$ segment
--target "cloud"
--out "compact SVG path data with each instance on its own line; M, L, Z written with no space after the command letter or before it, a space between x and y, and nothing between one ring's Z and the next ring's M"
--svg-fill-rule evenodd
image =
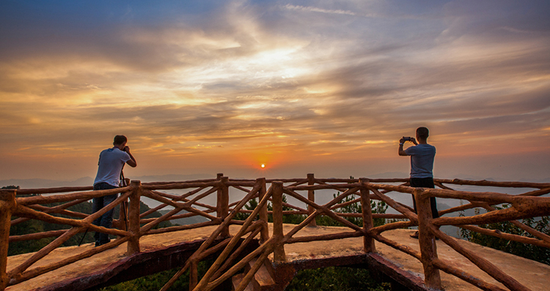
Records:
M332 158L357 155L368 149L372 156L394 155L393 142L402 135L412 135L416 126L429 125L440 148L453 148L447 137L460 136L464 146L482 149L496 141L512 137L548 141L550 73L548 4L543 1L524 2L512 1L431 1L415 4L405 1L350 1L334 3L307 1L296 3L261 1L202 1L198 3L158 3L97 1L94 5L60 2L6 2L0 3L0 37L7 40L0 49L0 117L3 142L0 155L22 155L32 152L45 156L62 151L95 157L98 149L109 144L113 134L126 133L143 154L157 157L196 156L206 160L223 153L231 159L267 151L305 160L310 156ZM537 152L541 148L525 141L520 146ZM511 145L509 151L521 151L520 147Z
M282 6L285 8L283 9L294 10L323 13L332 14L340 14L356 16L358 14L351 11L341 10L331 10L314 7L309 6L307 7L304 6L287 4L288 5Z

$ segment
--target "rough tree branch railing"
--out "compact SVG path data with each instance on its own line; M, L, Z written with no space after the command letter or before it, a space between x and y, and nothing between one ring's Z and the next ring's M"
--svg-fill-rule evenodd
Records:
M506 221L548 215L550 214L550 197L528 197L521 195L510 195L492 192L475 192L457 191L446 189L418 189L407 187L376 184L369 184L368 187L372 189L382 189L415 194L419 211L418 217L419 225L421 254L398 244L382 238L379 234L382 230L388 230L389 226L374 228L372 232L376 239L407 253L418 259L423 263L425 272L425 282L428 287L439 289L441 284L437 268L450 273L480 288L487 290L492 288L496 290L501 288L478 279L462 270L455 270L451 265L438 258L433 241L434 235L471 261L496 280L512 290L529 290L514 279L510 277L486 260L463 248L451 238L439 230L440 226L445 225L464 226L476 232L482 228L470 226L470 224L482 224ZM483 203L495 204L510 203L512 207L500 210L492 210L487 213L469 217L442 217L435 219L431 219L431 211L427 203L430 197L451 198L468 200L473 205L479 206ZM516 187L520 188L533 187L544 189L550 188L549 184L506 182L502 183L482 181L444 180L439 180L438 183L448 183L487 186L510 187ZM512 235L501 235L495 232L486 231L482 233L525 243L533 243L534 240ZM550 247L541 236L535 245ZM402 213L408 216L412 223L414 214L400 209ZM545 191L534 191L537 195Z
M252 190L240 201L236 207L237 211L234 211L229 214L225 215L224 220L206 241L202 243L198 250L189 258L183 268L175 274L171 280L169 280L161 290L166 290L192 265L196 265L202 253L207 250L216 238L228 230L229 225L239 209L243 207L246 203L260 191L265 190L265 179L258 179ZM196 277L190 279L190 289L197 288L199 290L203 290L212 276L220 271L220 267L244 234L251 231L249 228L254 218L260 211L261 207L257 207L256 212L247 219L238 232L231 240L213 265L200 281L195 288ZM266 204L268 195L264 195L260 205ZM191 276L195 277L196 272L191 272ZM218 199L218 203L221 200L228 202L227 199ZM266 227L267 223L265 222L261 227ZM227 181L227 179L222 180Z
M502 290L498 286L483 281L465 272L438 258L434 240L435 236L440 237L447 244L511 290L529 290L518 282L484 259L460 247L454 240L438 230L441 225L462 225L474 223L481 224L550 214L550 198L537 199L532 197L521 199L525 194L516 196L492 192L476 193L461 191L454 191L441 183L510 187L538 187L542 190L532 191L533 195L542 195L549 192L546 188L550 187L548 184L522 183L505 182L501 184L487 181L439 180L436 184L441 185L442 190L424 189L417 189L409 187L404 184L398 186L374 184L372 180L345 180L333 179L329 182L345 182L349 184L329 184L325 181L315 180L320 184L303 186L303 181L297 181L291 186L284 187L280 186L281 190L274 190L273 202L280 191L307 205L308 209L314 209L303 222L284 235L282 233L282 222L278 223L274 216L274 237L280 232L281 242L269 241L265 248L274 250L274 258L276 262L285 260L284 249L278 243L286 244L290 243L337 239L349 237L364 236L366 252L375 251L373 239L409 254L420 261L424 265L426 284L429 288L441 289L440 269L485 290ZM373 213L362 213L365 222L362 229L339 217L344 215L330 211L337 208L337 204L348 195L357 194L361 189L361 197L351 201L361 201L370 211L370 199L380 199L409 219L409 221L401 221L374 228L372 225ZM481 202L494 204L510 203L521 211L509 209L470 218L441 218L437 220L432 220L428 199L432 196L469 200L472 205L479 206ZM312 222L318 215L326 215L355 231L326 235L303 237L292 237L301 229ZM420 233L420 252L394 242L380 235L383 231L418 225ZM307 190L309 195L311 191L331 189L345 192L324 205L319 205L294 191ZM421 210L418 215L413 212L412 208L397 202L385 195L391 191L414 194ZM509 234L508 239L549 247L546 242ZM306 214L303 210L287 212L273 208L272 214ZM243 290L250 280L252 275L248 273L236 290ZM458 223L440 222L445 219L464 221ZM211 290L216 285L212 283L204 290ZM407 182L400 179L395 179L390 182ZM525 207L531 202L538 206ZM542 234L538 237L543 241L546 235ZM340 203L339 208L350 203ZM367 194L370 189L374 194Z
M197 201L217 191L220 185L220 181L211 179L185 182L157 183L149 183L141 185L138 181L133 181L131 186L111 190L91 191L91 187L69 187L46 189L16 190L2 190L0 198L0 205L2 212L0 219L0 223L3 227L0 232L2 243L0 249L0 291L9 285L16 284L82 259L86 258L123 243L128 242L128 254L139 252L139 238L144 235L201 227L206 225L219 224L222 220L217 216L213 216L207 213L213 208ZM74 235L88 231L99 231L119 237L105 245L84 251L69 258L43 266L30 269L37 262ZM9 243L33 239L38 239L58 236L58 237L21 264L7 270L7 254ZM130 196L129 215L129 227L127 231L114 228L109 229L93 225L93 220L125 201ZM62 225L67 225L71 228L59 230L15 236L9 236L10 227L30 219L35 219ZM80 213L66 210L70 206L85 202L95 197L109 195L121 192L123 194L108 206L93 214ZM150 195L155 200L168 203L156 208L158 211L168 205L175 206L175 209L159 218L147 219L139 214L140 196ZM187 217L201 215L211 221L203 223L159 229L151 229L164 220ZM172 201L148 189L184 189L198 187ZM182 215L172 215L183 209L190 213ZM61 205L47 206L40 204L62 203ZM27 197L15 196L20 193L27 195L38 195ZM51 214L62 214L70 218L58 217ZM186 199L198 193L197 197ZM206 212L198 208L207 208ZM203 194L199 192L208 188ZM75 191L86 191L66 194ZM197 208L192 207L196 202Z
M127 242L127 255L140 252L139 240L142 236L197 228L212 225L219 225L164 289L186 270L190 270L190 286L196 290L211 290L232 276L252 260L256 260L251 269L244 277L236 290L244 290L254 273L271 253L275 262L285 262L284 244L355 237L363 237L365 253L375 252L375 240L407 254L423 263L426 287L441 289L439 269L485 290L506 290L498 286L483 281L437 257L434 239L438 238L511 290L529 290L515 279L504 273L491 263L459 245L454 239L439 231L440 226L451 225L509 240L550 248L550 237L523 224L518 219L550 215L550 198L540 196L550 193L550 183L501 182L436 179L435 184L439 189L410 188L407 179L317 179L310 173L306 179L230 180L219 173L217 179L174 182L144 183L133 181L130 186L112 190L90 191L92 187L69 187L45 189L1 190L0 196L0 291L7 286L19 283ZM119 237L109 243L41 267L30 268L71 237L89 230L105 232ZM58 237L21 264L7 269L8 243L47 237ZM478 207L484 209L487 213L466 217L441 217L433 220L428 205L429 197L468 200L468 204L440 211L440 216ZM128 197L130 201L127 217L129 222L127 231L121 222L115 224L121 229L108 229L93 225L92 221L100 215L124 202ZM15 236L9 236L10 225L21 223L29 219L36 219L69 226L67 229ZM382 236L384 231L418 225L420 252ZM315 219L321 215L327 216L345 226L341 232L326 235L296 236L305 226L315 226ZM67 209L71 206L85 202L91 198L122 192L114 203L94 214L79 213ZM485 187L523 188L536 189L517 195L511 195L493 192L454 191L449 184ZM534 237L526 237L482 228L476 225L509 221ZM156 228L161 222L200 215L209 221L188 225ZM222 252L206 275L199 281L196 267L199 261L216 252ZM415 213L412 208L389 197L388 193L414 195L418 204L419 214ZM304 220L284 234L282 223L284 215L303 215ZM396 214L371 213L371 200L381 200L398 213ZM335 198L322 205L314 201L318 190L334 190L339 192ZM236 263L233 262L259 234L260 247ZM159 205L144 213L139 214L139 205L142 196L155 200ZM359 202L364 213L340 213L338 209ZM374 227L374 218L396 218L401 220ZM245 197L229 204L230 190L245 193ZM256 198L260 201L254 210L243 210L245 204ZM169 207L168 212L157 218L146 218L149 214ZM349 221L345 217L360 217L364 223L360 227ZM273 216L273 233L269 235L267 226L268 214ZM306 207L283 201L283 194L295 199ZM231 224L242 225L236 234L228 233ZM234 220L238 212L250 215L245 221ZM184 194L165 193L161 190L185 190ZM203 202L213 195L217 204L213 205ZM492 206L509 203L510 208L498 209ZM38 196L20 197L15 194L43 194ZM341 201L350 195L357 196L345 202ZM268 203L272 203L272 210L268 211ZM293 209L283 211L283 207ZM188 213L180 214L184 210Z

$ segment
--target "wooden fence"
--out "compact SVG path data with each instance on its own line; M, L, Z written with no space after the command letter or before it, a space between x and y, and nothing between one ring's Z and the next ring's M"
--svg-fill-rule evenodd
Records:
M438 257L434 239L437 238L467 258L485 272L511 290L529 290L516 280L503 272L489 261L462 247L451 237L439 230L440 226L451 225L512 241L550 248L550 237L518 221L520 219L550 215L550 197L539 197L550 192L550 183L501 182L436 179L436 189L408 187L408 179L316 179L312 173L303 179L280 179L232 180L219 173L217 179L175 182L142 183L133 180L129 186L110 190L91 191L92 187L75 187L21 190L1 190L0 196L0 290L126 243L129 256L140 252L140 239L144 236L216 225L216 229L169 282L160 290L167 290L186 269L190 271L190 290L211 290L240 271L248 262L255 261L250 271L246 273L237 290L243 290L270 254L274 263L286 261L284 244L355 237L363 237L365 253L376 252L376 241L408 254L421 262L424 268L425 284L428 288L441 289L440 271L451 274L484 290L507 290L484 281ZM87 231L99 231L118 237L110 242L44 266L31 268L36 263L73 236ZM19 265L7 270L8 243L56 236L53 241ZM32 219L70 226L66 229L14 236L9 235L10 226ZM343 225L341 232L329 235L295 236L305 226L314 226L318 216L327 216ZM384 237L384 231L418 226L420 252ZM113 203L93 214L80 213L68 210L70 206L89 201L91 198L122 193ZM127 211L121 211L121 218L114 223L118 228L106 228L93 225L93 221L107 211L123 204L129 200ZM433 219L429 205L430 197L466 200L467 204L439 211L441 217ZM520 194L513 195L493 192L454 191L449 185L469 185L479 187L493 187L529 189ZM510 234L483 228L478 225L509 221L531 235L531 237ZM156 228L161 222L200 215L209 221L187 225ZM199 280L196 265L206 257L217 252L221 253L205 275ZM305 219L287 232L283 233L283 216L301 214ZM398 214L371 213L371 200L383 201ZM413 195L416 199L418 214L410 207L391 198L390 195ZM320 190L338 191L334 199L322 205L315 201ZM139 213L141 197L148 197L160 205L144 213ZM484 208L487 213L460 217L447 217L451 214L473 208ZM354 203L361 203L362 213L341 213L338 209ZM260 246L238 261L246 245L253 239L259 240ZM170 210L158 218L144 218L150 214L161 209ZM378 218L396 220L375 227L373 221ZM361 217L364 225L358 226L345 218L350 217ZM242 208L253 199L258 202L254 209ZM237 233L230 233L229 225L241 225ZM244 221L235 219L238 213L247 214L248 218ZM268 216L272 217L273 229L271 234L268 229ZM165 191L181 190L183 194L170 194ZM284 202L283 196L291 198L297 203ZM356 198L341 202L352 194ZM505 208L494 207L502 204L510 205ZM214 206L204 201L217 201ZM236 202L230 203L232 197Z

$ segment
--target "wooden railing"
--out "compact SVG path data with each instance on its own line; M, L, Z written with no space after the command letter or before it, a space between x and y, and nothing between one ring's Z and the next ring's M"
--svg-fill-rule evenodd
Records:
M451 237L439 230L442 225L452 225L509 240L550 248L550 237L516 220L550 215L550 197L539 197L550 192L550 183L497 182L436 179L437 189L413 188L408 186L408 179L316 179L312 173L306 179L281 179L231 180L219 173L216 179L179 182L143 183L132 181L129 186L111 190L91 191L91 187L83 187L19 190L1 190L0 196L0 290L120 245L126 243L129 256L140 252L140 238L150 235L203 227L213 225L217 226L210 236L190 258L183 267L161 290L167 290L182 273L190 269L190 290L211 290L240 271L245 264L256 261L236 290L244 290L256 271L271 253L275 263L286 261L284 245L294 243L355 237L363 237L364 251L370 253L376 250L376 241L408 254L421 262L424 268L425 283L428 288L441 289L440 269L484 290L506 290L482 280L438 257L434 241L436 237L471 261L485 272L511 290L529 290L515 279L504 273L489 261L464 248ZM104 232L118 237L108 243L47 265L32 268L36 263L73 236L88 231ZM39 239L47 237L58 237L19 265L7 270L8 245L13 242ZM10 226L29 219L33 219L70 226L66 229L9 237ZM329 217L344 226L341 232L327 235L303 236L295 235L306 226L314 226L316 218L322 215ZM389 239L383 235L385 231L418 226L420 252ZM67 210L70 206L98 197L115 193L122 193L113 203L93 214L80 213ZM128 209L115 224L119 228L103 228L92 224L94 219L129 199ZM448 185L468 185L480 187L527 188L532 190L515 195L492 192L473 192L452 190ZM432 219L429 197L467 200L467 204L440 211L441 218ZM510 221L533 237L528 237L504 233L483 228L477 225L504 221ZM156 228L161 222L200 215L209 221L188 225ZM197 271L197 264L206 257L216 252L222 252L200 281ZM283 232L283 216L301 214L305 219L287 232ZM389 195L414 195L417 203L418 215L411 207L391 199ZM383 201L398 214L371 213L371 200ZM448 217L444 215L472 208L484 208L488 213L462 217ZM335 198L322 205L315 201L320 190L331 190L339 192ZM139 213L140 197L148 197L160 205L144 213ZM239 261L235 262L252 239L259 240L259 247ZM353 203L361 203L362 213L341 213L337 210ZM398 220L375 227L373 221L377 218L392 218ZM166 208L171 209L159 218L144 218L151 213ZM344 218L352 216L362 218L364 224L360 227ZM255 209L247 210L242 208L253 199L259 200ZM234 219L239 212L250 216L244 221ZM268 214L272 215L273 231L268 231ZM230 225L241 225L237 233L230 233ZM283 203L283 196L291 197L296 203ZM176 190L185 192L181 194L168 194L165 190ZM494 207L502 204L510 205L503 209ZM351 195L359 197L341 202ZM34 196L18 197L24 194L34 194ZM216 201L214 206L205 201ZM184 209L187 213L179 214ZM69 218L60 217L59 213Z

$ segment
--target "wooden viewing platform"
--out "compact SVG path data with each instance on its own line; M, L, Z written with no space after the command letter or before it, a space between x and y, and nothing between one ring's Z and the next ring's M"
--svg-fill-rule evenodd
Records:
M363 252L363 243L361 238L347 238L334 241L323 241L300 243L284 246L287 257L286 265L296 271L305 268L333 266L358 265L368 268L378 269L411 289L422 284L422 264L411 257L382 244L377 247L376 257L370 258ZM126 246L123 244L91 258L74 263L51 272L7 288L10 291L43 290L79 290L92 289L127 271L126 260L131 260L125 256ZM542 291L547 290L550 276L550 266L461 240L458 240L463 246L492 261L497 261L496 265L507 273L515 277L529 289ZM148 257L156 257L155 253L165 253L183 242L189 242L196 247L198 241L204 241L213 230L213 226L175 232L168 235L159 234L146 237L142 242L142 252L148 253ZM465 269L472 273L480 275L482 279L504 288L504 286L485 274L469 261L452 250L443 243L438 241L438 255L452 261L456 267ZM442 274L442 286L446 291L461 290L481 290L449 274ZM388 231L388 238L418 250L418 240L409 237L411 230L400 229ZM38 266L69 256L73 253L94 247L92 243L77 247L66 247L57 249L49 255L50 257ZM341 232L341 227L320 227L306 228L303 235L324 234ZM24 254L8 258L8 270L28 258L32 254ZM284 225L285 233L295 225ZM239 226L231 226L230 231L235 231ZM381 269L380 265L384 265L385 269Z
M549 248L550 237L521 223L518 219L550 215L550 198L540 196L550 193L550 183L536 183L473 181L436 179L437 189L410 188L406 179L317 179L311 174L305 179L267 180L263 178L252 180L231 180L219 174L216 180L152 183L133 181L130 186L112 190L90 191L90 187L18 190L3 190L0 194L0 290L86 290L112 284L168 269L177 268L182 269L161 289L166 291L185 270L190 270L190 285L192 290L210 290L233 284L234 290L283 290L297 270L330 266L352 266L368 268L398 285L413 290L443 289L448 290L548 290L550 266L453 238L438 230L441 226L452 225L504 239ZM91 215L67 210L69 206L87 201L94 197L122 192L111 208L129 199L128 210L116 224L119 229L106 229L92 225L91 221L109 209ZM9 226L27 219L35 219L70 225L69 229L9 237ZM67 239L86 230L106 232L119 237L100 247L87 244L77 247L59 247ZM58 237L36 253L7 257L8 242ZM463 199L470 203L440 211L441 218L431 219L430 207L426 207L429 197ZM469 192L452 190L450 184L483 187L517 188L524 192L514 195L491 192ZM478 225L509 220L530 236L508 234L483 228ZM162 221L201 215L210 221L190 225L153 229ZM408 206L389 197L389 193L415 196L419 210L418 215ZM371 213L371 200L383 201L399 214ZM317 204L315 197L319 190L338 190L338 195L326 204ZM139 213L140 196L153 199L161 204L147 213ZM197 263L209 257L216 261L202 278L198 278ZM483 208L487 213L461 217L448 217L452 213L476 207ZM328 216L342 225L338 227L317 226L314 219L320 215ZM368 206L361 213L343 213L338 209L354 203ZM282 223L285 215L303 215L306 219L298 225ZM173 209L159 218L145 218L149 213L168 207ZM359 227L343 217L361 217L365 223ZM255 198L258 203L254 210L244 210L243 206ZM411 226L418 226L420 239L410 238ZM378 227L372 222L378 218L393 219ZM251 214L245 221L235 219L236 213ZM283 202L283 194L298 201L292 204ZM161 191L183 189L185 193L177 195ZM215 197L216 205L208 205L206 197ZM230 203L234 191L240 192L241 196ZM343 202L351 194L359 197ZM29 197L19 197L20 194L36 194ZM60 217L52 214L62 214L73 218ZM508 206L502 209L495 207L503 204ZM268 224L268 214L274 218ZM268 210L268 200L272 207Z

